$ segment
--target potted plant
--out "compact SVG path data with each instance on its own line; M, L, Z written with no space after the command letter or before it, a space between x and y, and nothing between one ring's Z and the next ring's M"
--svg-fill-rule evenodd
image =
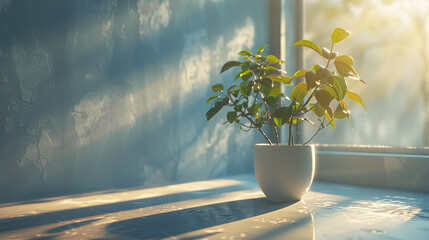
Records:
M242 56L242 61L227 61L221 69L221 73L233 68L239 69L233 81L238 83L227 88L222 84L213 85L211 89L215 94L207 99L207 104L212 104L206 115L208 121L223 108L229 108L225 123L236 124L244 131L254 129L260 132L268 143L255 145L254 154L255 175L262 190L269 199L280 201L293 201L300 200L305 192L307 192L313 180L315 168L315 150L313 145L307 145L320 131L330 125L335 129L335 119L349 118L350 111L346 102L346 98L359 103L365 108L363 101L359 95L347 89L346 79L362 82L353 66L353 57L346 55L341 55L333 51L335 45L349 36L350 32L340 28L335 28L331 34L332 43L330 47L321 49L317 44L308 40L300 40L293 45L311 48L323 59L324 65L315 65L309 70L299 70L291 76L286 76L279 66L285 62L272 55L263 56L262 53L267 46L260 46L255 55L247 50L240 51L238 55ZM306 116L313 113L319 122L319 126L313 137L303 144L295 144L293 134L293 128L304 122L315 124ZM280 144L279 137L279 128L287 125L289 134L288 144ZM282 92L282 86L295 84L289 97ZM267 135L265 126L272 128L275 135L273 140Z

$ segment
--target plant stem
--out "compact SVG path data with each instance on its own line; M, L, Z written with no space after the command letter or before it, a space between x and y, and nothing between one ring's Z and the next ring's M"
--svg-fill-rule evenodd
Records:
M321 123L318 130L316 132L308 141L304 143L304 145L308 144L323 128L324 130L323 124L324 124L322 121ZM325 127L329 126L334 120L336 118L333 118Z
M272 145L272 142L271 141L267 136L262 130L263 129L257 128L264 137L269 144L270 145ZM250 121L251 125L257 126L256 125L256 123L250 118L241 110L240 111L243 116L244 116ZM229 99L233 102L234 106L236 106L237 105L233 98L231 97L229 93L228 94Z
M322 125L323 127L323 123L321 123L318 130L316 132L308 141L304 143L304 145L308 144L319 132L322 128L323 129Z
M264 100L264 96L262 92L259 92L260 95L264 104L265 108L267 111L268 118L271 120L273 127L275 131L276 136L277 146L279 143L279 135L277 127L273 119L266 103Z
M266 102L265 102L263 93L262 93L260 89L257 90L259 90L258 92L267 111L268 118L272 121L274 130L275 130L277 145L279 144L279 135L278 130L275 123L273 118L272 117ZM252 72L254 80L256 80L256 76L253 70ZM264 65L265 66L266 62Z
M329 67L330 59L331 61L331 57L330 55L326 66L327 69ZM330 51L330 54L332 54L334 43L332 43Z

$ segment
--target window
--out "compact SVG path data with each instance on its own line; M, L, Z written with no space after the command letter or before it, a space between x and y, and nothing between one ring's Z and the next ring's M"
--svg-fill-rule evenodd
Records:
M314 41L322 47L330 44L330 31L336 27L341 27L352 32L351 37L340 43L334 51L353 56L355 61L355 67L361 78L368 84L364 85L349 80L349 88L359 92L366 105L367 112L358 104L350 103L352 112L351 117L353 128L351 128L347 119L336 121L337 131L324 131L315 138L312 142L335 144L354 144L377 145L406 146L429 146L429 37L428 33L429 25L429 3L425 0L374 0L370 1L350 0L306 0L304 8L305 14L304 38ZM313 65L317 57L311 50L303 50L306 67ZM306 127L304 131L305 138L312 136L316 128Z

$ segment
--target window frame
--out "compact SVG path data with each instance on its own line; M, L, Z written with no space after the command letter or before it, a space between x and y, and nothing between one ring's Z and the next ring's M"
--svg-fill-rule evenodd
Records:
M405 190L410 191L429 192L429 147L401 147L385 146L363 145L336 145L316 144L316 172L315 181L322 181L365 186ZM280 40L281 44L279 56L286 60L287 65L285 70L290 73L302 68L304 65L303 53L302 48L292 47L293 43L303 38L304 32L304 1L300 0L270 0L273 1L281 1ZM282 144L286 142L288 134L283 128L280 135ZM285 89L286 94L291 89ZM272 34L271 37L277 37Z

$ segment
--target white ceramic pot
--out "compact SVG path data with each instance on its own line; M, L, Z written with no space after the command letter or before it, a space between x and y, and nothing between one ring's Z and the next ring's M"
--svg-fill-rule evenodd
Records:
M256 144L254 150L254 168L257 181L261 189L267 197L269 199L275 201L283 201L288 202L301 200L302 196L308 191L313 181L315 170L315 147L312 145L295 145L291 146L282 144L280 145Z

